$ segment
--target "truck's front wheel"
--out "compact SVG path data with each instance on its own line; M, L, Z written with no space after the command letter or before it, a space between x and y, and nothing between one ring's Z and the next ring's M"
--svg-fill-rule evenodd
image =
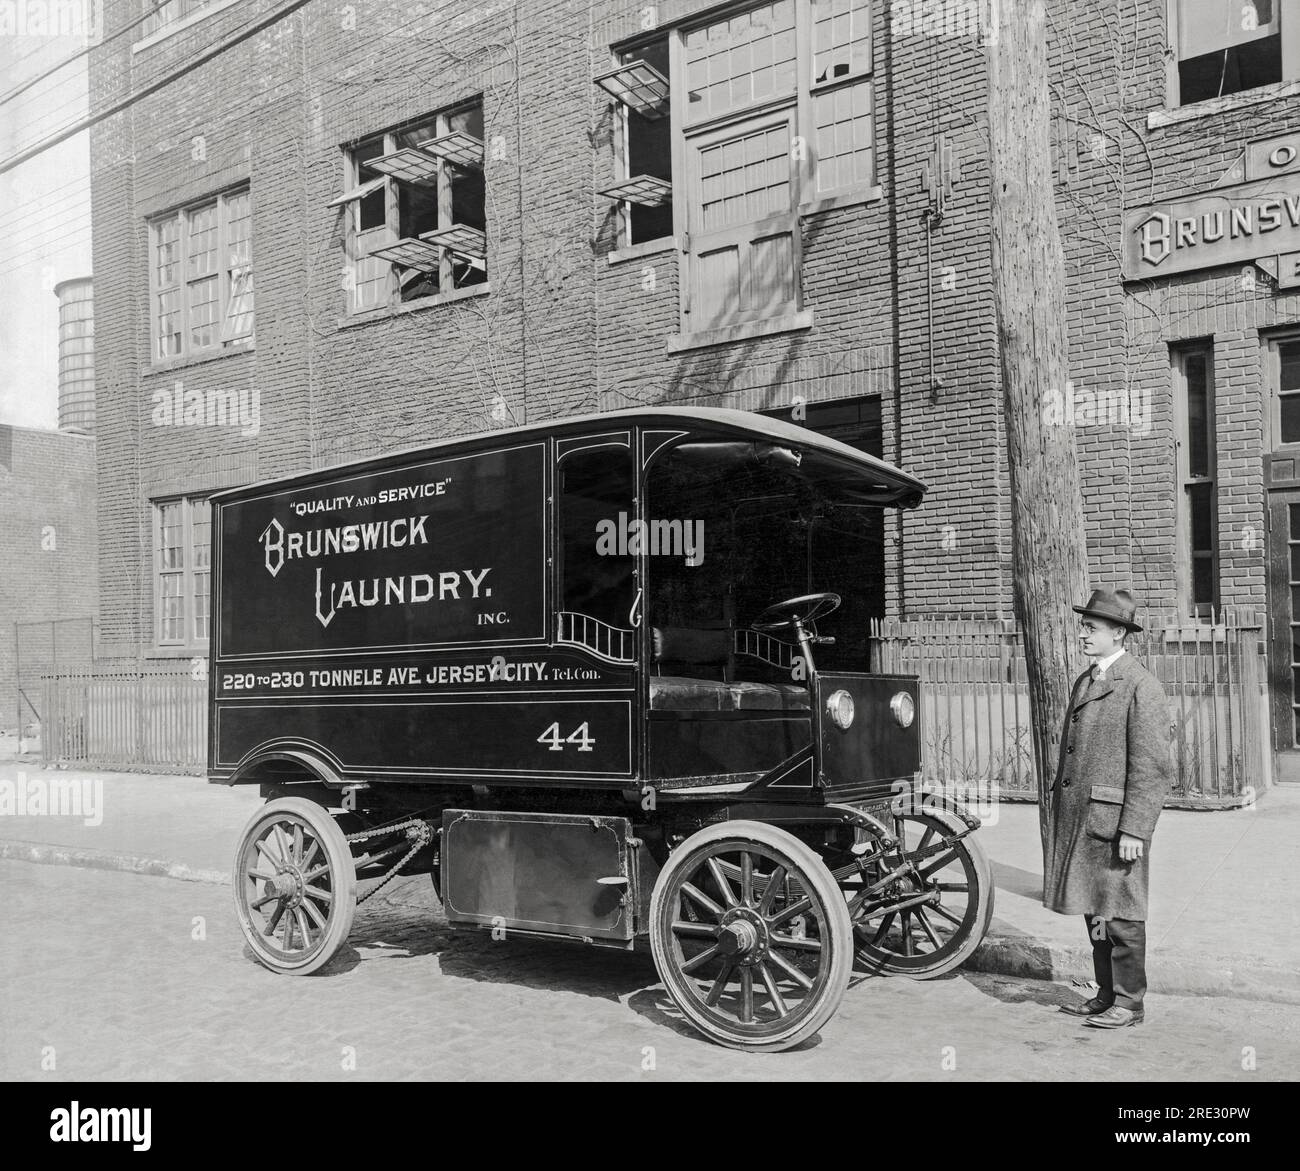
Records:
M233 878L237 914L246 940L259 961L275 972L301 975L315 972L329 962L350 933L356 902L356 876L351 851L340 827L327 810L305 798L287 797L270 801L248 822L237 849Z

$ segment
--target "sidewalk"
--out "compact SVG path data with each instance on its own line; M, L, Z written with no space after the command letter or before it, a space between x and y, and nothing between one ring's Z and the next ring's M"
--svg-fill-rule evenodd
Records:
M1204 994L1300 1003L1300 785L1269 790L1254 809L1209 813L1168 810L1161 817L1153 852L1148 970L1152 992ZM0 816L0 858L100 867L202 882L227 883L238 834L260 802L256 787L226 788L193 777L56 771L0 762L0 790L16 785L21 772L28 782L99 780L102 790L102 822L67 816ZM1082 918L1057 916L1041 907L1041 860L1036 806L1007 804L977 834L992 862L996 887L995 915L991 931L969 966L984 971L1046 979L1092 979L1091 958Z

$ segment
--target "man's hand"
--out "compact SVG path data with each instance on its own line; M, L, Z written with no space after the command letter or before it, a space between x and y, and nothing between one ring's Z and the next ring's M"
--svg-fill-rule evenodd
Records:
M1143 855L1143 843L1142 839L1121 832L1119 840L1119 855L1121 860L1125 862L1132 862Z

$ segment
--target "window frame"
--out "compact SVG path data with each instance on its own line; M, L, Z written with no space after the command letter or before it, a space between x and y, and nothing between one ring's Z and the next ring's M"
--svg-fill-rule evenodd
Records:
M1300 439L1290 442L1284 442L1282 436L1281 409L1282 402L1281 381L1281 359L1280 350L1283 345L1300 345L1300 333L1292 330L1267 335L1263 340L1266 348L1268 405L1267 424L1267 444L1269 450L1291 454L1300 449Z
M256 273L254 251L251 185L245 182L149 217L147 221L149 305L149 364L157 369L203 360L221 354L253 350L256 337ZM205 278L191 279L187 273L190 239L189 222L192 215L211 206L217 208L216 245L217 314L212 324L214 341L199 347L191 344L189 286ZM249 198L248 264L253 280L252 328L246 337L223 340L232 287L231 265L227 263L229 252L230 200L241 195ZM176 354L161 354L159 296L174 289L180 293L180 347ZM162 228L175 220L179 228L176 262L177 278L175 283L164 286L159 282L158 257Z
M1221 605L1221 558L1219 544L1219 483L1216 435L1217 401L1215 374L1215 347L1212 339L1181 343L1171 348L1170 357L1173 376L1176 435L1176 511L1175 526L1177 557L1176 586L1179 611L1193 619L1211 620ZM1190 421L1187 359L1199 356L1204 357L1206 369L1206 458L1210 474L1194 476L1190 470ZM1209 485L1210 541L1208 556L1211 566L1211 601L1194 602L1194 563L1199 556L1192 546L1194 531L1190 488Z
M206 650L210 643L212 616L212 515L208 495L199 493L167 495L150 499L152 535L153 623L155 646L161 651ZM182 565L177 569L165 569L162 564L163 512L167 506L180 506ZM163 588L164 578L178 578L181 583L182 610L180 617L183 635L179 638L164 638ZM199 567L195 565L194 522L195 503L205 504L208 510L208 554L206 566ZM195 579L200 569L206 573L208 583L206 612L208 635L200 637L196 632Z
M764 332L809 328L811 322L803 294L800 217L814 212L865 201L879 196L876 131L875 0L870 7L871 35L868 67L818 84L814 79L813 30L816 0L792 0L795 18L795 83L793 92L759 99L717 115L687 123L688 93L685 39L689 33L765 6L773 0L744 0L610 46L610 64L616 66L639 47L667 36L669 60L673 236L630 246L630 218L625 205L616 244L628 254L674 243L682 269L679 284L679 335L669 341L670 351L757 335ZM792 212L794 220L795 301L779 316L757 319L736 313L721 327L696 327L690 319L690 291L694 285L694 255L690 229L691 211L692 139L731 125L755 123L784 109L793 110L793 136L805 144L804 158L793 161ZM869 179L819 189L820 162L815 121L815 99L821 95L862 85L868 86L871 162ZM625 106L618 119L614 143L615 173L620 180L630 178L627 136L628 114Z
M400 271L404 267L395 261L378 261L388 266L384 299L361 305L357 295L360 264L371 256L357 253L362 199L346 197L370 181L361 179L361 163L356 154L365 145L381 140L381 155L399 150L398 138L421 126L435 125L435 137L451 133L450 119L477 106L486 120L486 103L480 94L342 145L344 193L344 257L352 279L346 293L346 318L354 318L432 304L490 289L485 256L483 281L457 286L454 277L455 264L450 250L441 244L437 292L402 300ZM380 174L385 201L384 247L395 243L401 238L400 181L389 174ZM455 225L452 185L452 163L439 156L436 186L439 231ZM486 171L484 167L484 233L487 237ZM378 227L364 230L365 234L382 231Z
M1184 104L1181 100L1179 44L1180 0L1166 0L1166 111L1188 111L1209 113L1218 109L1269 100L1270 91L1300 82L1300 11L1296 11L1296 19L1288 20L1282 0L1273 0L1278 4L1282 61L1282 78L1277 82Z

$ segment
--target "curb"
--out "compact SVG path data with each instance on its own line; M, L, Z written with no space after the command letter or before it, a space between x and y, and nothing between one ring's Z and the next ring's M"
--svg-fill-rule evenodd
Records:
M1165 951L1156 953L1150 966L1150 990L1158 994L1214 996L1300 1005L1300 973L1293 970L1246 964L1234 958ZM1049 981L1093 981L1091 949L1053 943L1012 930L1003 934L993 929L964 967L967 971ZM0 859L124 872L229 887L231 880L227 872L193 868L175 861L15 840L0 840Z
M1148 965L1149 991L1159 994L1213 996L1300 1005L1300 974L1292 969L1247 963L1237 958L1204 955L1197 952L1156 950ZM1070 979L1092 983L1095 979L1090 948L1048 943L1032 935L990 933L964 968L990 974L1056 981Z
M131 855L13 840L0 840L0 860L17 860L45 864L63 865L131 873L218 885L230 885L230 875L224 872L192 868L182 863Z

